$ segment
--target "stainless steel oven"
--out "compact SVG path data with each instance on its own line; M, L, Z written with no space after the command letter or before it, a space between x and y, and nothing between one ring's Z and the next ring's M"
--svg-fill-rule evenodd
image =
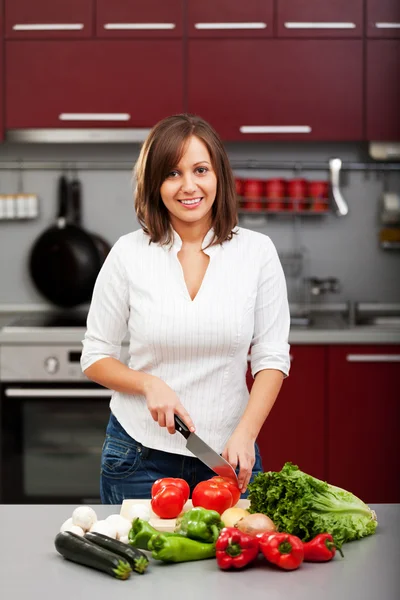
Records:
M0 461L1 472L0 501L4 503L69 503L100 502L99 488L101 451L109 415L109 406L111 391L91 382L81 373L80 364L81 343L57 344L24 343L5 344L0 347L0 429L1 448Z

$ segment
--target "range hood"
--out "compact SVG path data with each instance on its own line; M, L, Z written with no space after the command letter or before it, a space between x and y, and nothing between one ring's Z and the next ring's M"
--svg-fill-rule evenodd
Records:
M38 129L32 128L30 129L12 129L6 130L5 136L7 141L21 143L126 143L141 143L146 139L152 128L58 128Z

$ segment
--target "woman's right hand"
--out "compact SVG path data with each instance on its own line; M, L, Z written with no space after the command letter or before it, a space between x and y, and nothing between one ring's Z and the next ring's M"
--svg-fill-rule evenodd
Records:
M170 434L175 434L174 414L177 414L187 425L191 432L195 432L195 427L189 414L181 403L175 392L162 380L157 377L153 376L147 384L144 392L148 408L154 421L158 422L161 427L166 427Z

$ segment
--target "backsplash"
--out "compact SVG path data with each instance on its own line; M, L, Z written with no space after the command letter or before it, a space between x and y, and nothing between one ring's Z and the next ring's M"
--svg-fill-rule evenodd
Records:
M400 193L400 171L387 175L355 171L341 174L342 191L349 205L350 212L346 217L338 218L332 214L315 217L267 216L241 216L240 225L269 235L281 254L302 248L305 257L304 276L335 277L340 281L340 292L322 297L322 301L352 300L357 301L400 302L400 252L382 250L378 245L379 221L379 200L385 185L388 190ZM0 146L0 162L15 161L61 161L76 170L83 186L82 224L90 231L101 235L113 244L120 236L139 227L134 213L132 187L132 174L130 170L79 170L82 163L93 161L134 164L139 152L139 146L130 144L106 145L20 145L5 143ZM62 170L22 170L23 192L37 194L39 198L39 218L26 221L0 221L0 305L47 304L31 283L28 268L28 257L35 239L54 222L57 211L57 183ZM245 143L225 144L232 161L256 159L265 162L290 162L325 161L336 156L345 161L368 161L367 145L344 143ZM328 171L260 171L252 170L234 171L238 177L261 178L283 177L288 179L300 176L310 179L328 179ZM0 194L18 192L18 171L3 169L0 173ZM289 296L295 293L295 289L288 277Z

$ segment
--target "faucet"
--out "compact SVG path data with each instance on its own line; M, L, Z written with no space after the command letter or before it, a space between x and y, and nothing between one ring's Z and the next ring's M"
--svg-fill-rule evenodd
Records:
M340 290L340 284L337 278L330 277L323 279L313 277L308 279L310 286L310 291L312 296L319 296L326 293L338 293Z

